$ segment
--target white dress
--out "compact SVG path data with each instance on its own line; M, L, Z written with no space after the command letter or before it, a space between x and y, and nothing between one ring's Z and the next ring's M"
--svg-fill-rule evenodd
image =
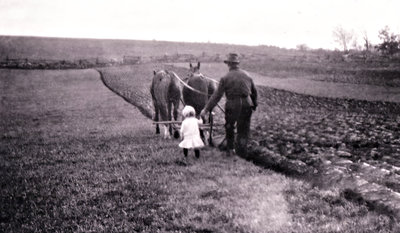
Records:
M180 130L181 135L183 135L183 140L179 145L179 147L188 149L195 148L199 148L204 146L204 144L200 137L199 125L202 121L194 117L187 117L182 123Z

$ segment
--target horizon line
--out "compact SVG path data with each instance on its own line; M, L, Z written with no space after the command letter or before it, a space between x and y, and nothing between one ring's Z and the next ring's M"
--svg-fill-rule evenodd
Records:
M195 41L177 41L160 39L144 39L122 38L106 38L84 37L61 36L49 36L35 35L13 34L0 34L0 36L7 37L26 37L37 38L60 39L75 39L80 40L78 39L85 40L101 40L132 41L157 42L172 43L203 44L227 45L234 46L257 47L273 47L281 49L290 50L299 50L296 48L290 48L282 47L275 45L260 44L256 45L241 44L224 42L215 42L209 41L205 42ZM313 48L309 47L309 50L321 50L334 51L333 49L323 48ZM309 46L305 43L302 43L307 46Z

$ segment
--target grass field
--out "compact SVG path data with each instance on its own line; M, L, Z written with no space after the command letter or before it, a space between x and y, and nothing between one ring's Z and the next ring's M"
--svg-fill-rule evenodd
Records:
M200 159L196 160L192 154L186 160L177 146L178 140L164 140L155 135L150 120L134 107L104 87L97 72L93 70L42 71L0 70L1 103L0 120L1 135L0 184L0 229L4 232L315 232L394 232L395 226L389 217L369 210L365 203L350 202L335 189L322 190L314 188L305 182L293 179L256 166L240 158L226 158L216 149L204 149ZM138 93L144 93L153 66L137 66L133 75L110 81L111 85L139 87ZM111 74L116 70L107 70L106 74Z

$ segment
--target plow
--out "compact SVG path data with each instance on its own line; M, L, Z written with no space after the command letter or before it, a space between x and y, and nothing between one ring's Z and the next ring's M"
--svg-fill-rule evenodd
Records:
M225 140L225 136L217 136L211 137L211 135L214 135L214 127L217 127L225 125L221 123L214 123L213 121L209 122L211 123L199 124L199 128L208 132L210 136L209 139L209 145L216 145L219 147ZM182 121L174 121L170 120L172 121L153 121L152 124L154 125L158 124L162 124L170 126L174 129L179 131L179 127L182 123ZM214 139L214 140L212 139L213 137Z

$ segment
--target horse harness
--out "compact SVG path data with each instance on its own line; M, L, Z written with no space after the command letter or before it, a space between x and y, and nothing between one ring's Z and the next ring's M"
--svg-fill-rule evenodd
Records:
M178 80L180 82L186 87L192 91L197 93L200 94L205 95L209 97L211 96L207 93L202 92L196 89L195 89L187 84L187 83L180 78L181 77L176 76L176 77ZM200 77L210 80L216 83L220 83L219 82L200 73ZM225 113L224 109L218 104L217 105L223 113ZM181 97L180 101L181 99L182 104L184 104L184 102Z

